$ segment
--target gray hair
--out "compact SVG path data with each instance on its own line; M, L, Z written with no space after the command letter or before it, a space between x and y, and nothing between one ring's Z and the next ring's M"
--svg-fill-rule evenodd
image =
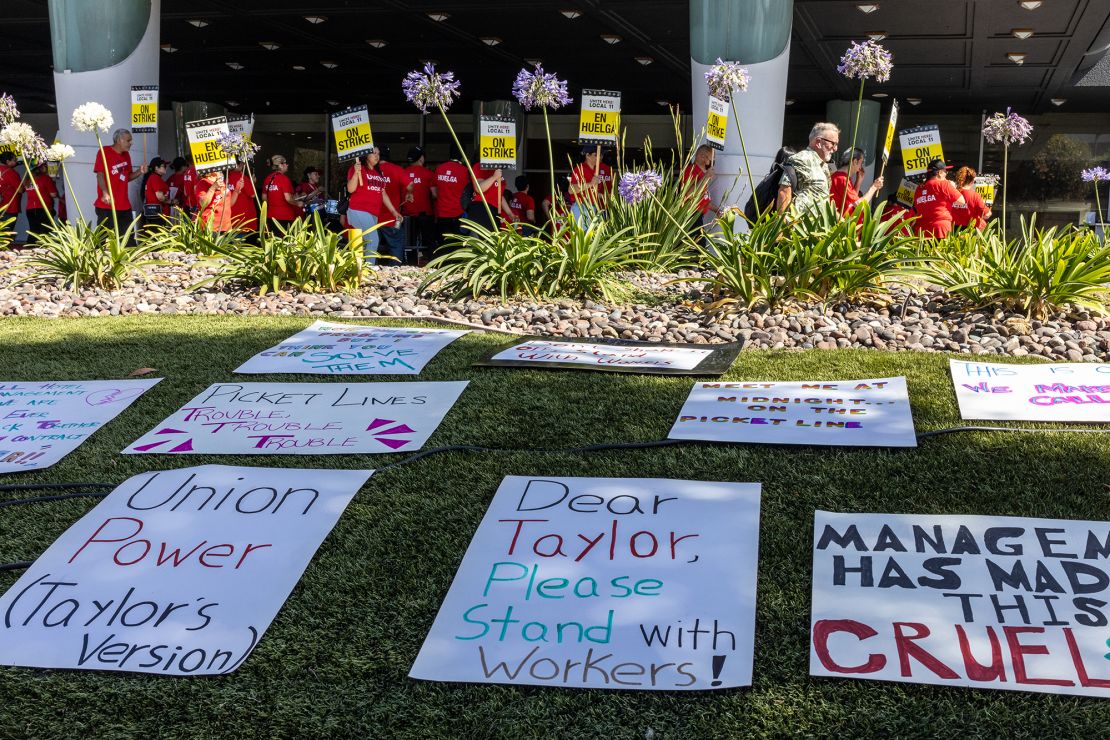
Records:
M818 138L825 138L825 134L830 133L840 134L839 128L835 124L828 122L819 122L814 125L809 134L808 141L811 142Z
M119 128L113 132L112 137L113 144L117 143L125 136L131 136L131 130L124 128Z

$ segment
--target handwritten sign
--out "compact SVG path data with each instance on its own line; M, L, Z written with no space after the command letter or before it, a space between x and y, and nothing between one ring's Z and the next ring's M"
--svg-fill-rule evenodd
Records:
M158 85L148 86L131 86L131 132L136 133L158 133Z
M1110 578L1105 566L1110 555L1110 523L1004 517L817 513L815 517L810 675L1091 696L1110 698L1110 655L1107 650Z
M744 686L751 684L754 633L760 484L646 479L508 477L504 479L475 535L409 676L417 679L588 688L689 691Z
M227 169L232 166L233 162L217 143L217 138L228 133L228 122L226 117L221 117L190 122L186 122L186 131L192 158L198 174L203 174L211 171Z
M372 150L374 146L367 105L360 105L332 114L331 118L338 159L342 161L354 159L363 155Z
M75 449L98 429L113 419L146 391L159 382L159 378L152 379L100 381L0 382L0 473L33 470L51 466Z
M495 351L488 357L474 365L485 366L545 368L655 374L720 375L728 370L741 349L740 343L718 345L668 344L627 340L608 340L599 338L556 340L540 337L527 337Z
M507 167L512 168L516 167L517 161L516 124L514 119L505 117L484 115L480 117L480 145L479 149L480 163L482 167L491 168Z
M885 135L882 153L882 161L884 165L888 162L892 147L894 135L896 130L899 113L899 106L897 100L893 100L892 106L888 122L888 127Z
M237 669L258 643L328 533L372 471L280 469L208 465L169 471L143 473L127 480L60 536L0 599L0 665L122 671L181 676L227 674Z
M416 329L380 327L318 321L279 344L254 356L234 371L243 374L282 373L337 375L393 374L419 374L427 363L444 347L468 332L463 330Z
M916 182L922 181L927 173L928 164L934 159L944 159L939 128L937 125L926 125L900 131L899 138L906 178Z
M126 454L202 454L309 455L383 453L420 450L467 385L467 381L418 383L229 383L212 385L122 452Z
M621 102L621 92L598 90L583 90L578 140L580 144L616 145L619 133Z
M706 143L717 150L724 150L727 136L727 127L729 115L729 101L709 95L706 131Z
M697 383L692 390L669 434L668 438L728 442L850 446L917 447L905 377L875 379L838 381Z
M962 419L1014 420L1068 422L1110 422L1110 364L1076 363L1023 365L984 363L950 360L950 369Z

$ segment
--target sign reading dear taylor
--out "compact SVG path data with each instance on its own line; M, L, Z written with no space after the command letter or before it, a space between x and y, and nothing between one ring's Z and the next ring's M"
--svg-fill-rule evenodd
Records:
M0 665L143 672L164 675L205 675L230 673L239 667L259 641L321 543L372 471L277 469L212 465L137 475L127 480L58 538L1 598L0 603Z
M212 385L123 451L127 454L157 453L180 454L287 454L292 455L378 453L419 450L466 387L467 381L418 383L232 383Z
M1082 363L1042 364L998 364L950 360L950 369L962 419L1015 420L1069 422L1110 422L1110 364Z
M811 675L1092 696L1110 698L1110 572L1110 523L1005 517L818 513L815 517L810 671Z
M700 690L750 685L752 675L760 485L651 479L505 477L474 537L409 676L419 679L590 688L657 690Z
M114 418L161 379L140 379L136 380L31 382L0 382L0 473L38 469L53 465L78 446L98 429Z

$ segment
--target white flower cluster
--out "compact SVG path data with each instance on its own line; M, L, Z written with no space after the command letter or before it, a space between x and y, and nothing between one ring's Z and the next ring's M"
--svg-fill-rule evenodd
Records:
M12 122L0 130L0 147L9 148L19 153L27 160L37 162L43 160L46 147L45 143L28 123Z
M111 112L102 104L94 102L87 102L74 110L71 123L74 130L85 132L93 132L99 130L105 132L110 130L114 122Z
M55 143L47 148L45 154L46 161L56 162L60 162L75 156L75 151L71 146L60 143Z

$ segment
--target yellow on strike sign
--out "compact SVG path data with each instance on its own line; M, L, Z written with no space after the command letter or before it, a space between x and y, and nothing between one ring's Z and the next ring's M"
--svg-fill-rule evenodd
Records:
M896 99L893 102L884 143L882 157L884 164L888 161L892 148L893 140L896 129L899 111L899 106Z
M156 133L158 129L158 86L131 86L131 132L136 133Z
M975 190L987 205L993 205L996 197L996 180L994 176L980 176L975 178L974 183Z
M727 136L727 130L729 103L722 99L710 95L709 100L706 130L706 138L709 145L719 150L724 150Z
M186 123L186 131L191 155L198 174L203 174L210 171L229 168L233 163L217 142L217 138L228 133L227 117L219 117Z
M913 208L914 204L914 197L916 190L916 182L903 178L896 192L896 199L899 203L908 208Z
M912 179L921 179L925 175L929 162L935 159L943 159L943 152L938 125L927 125L905 130L899 132L899 137L905 176Z
M480 120L479 153L479 160L482 167L515 167L517 158L516 137L516 125L513 119L494 116L482 116Z
M621 96L619 92L596 90L583 90L579 130L579 144L616 144L618 139L620 120Z
M340 161L357 158L370 151L374 147L367 106L363 105L356 107L349 108L332 115L332 125L338 158Z

